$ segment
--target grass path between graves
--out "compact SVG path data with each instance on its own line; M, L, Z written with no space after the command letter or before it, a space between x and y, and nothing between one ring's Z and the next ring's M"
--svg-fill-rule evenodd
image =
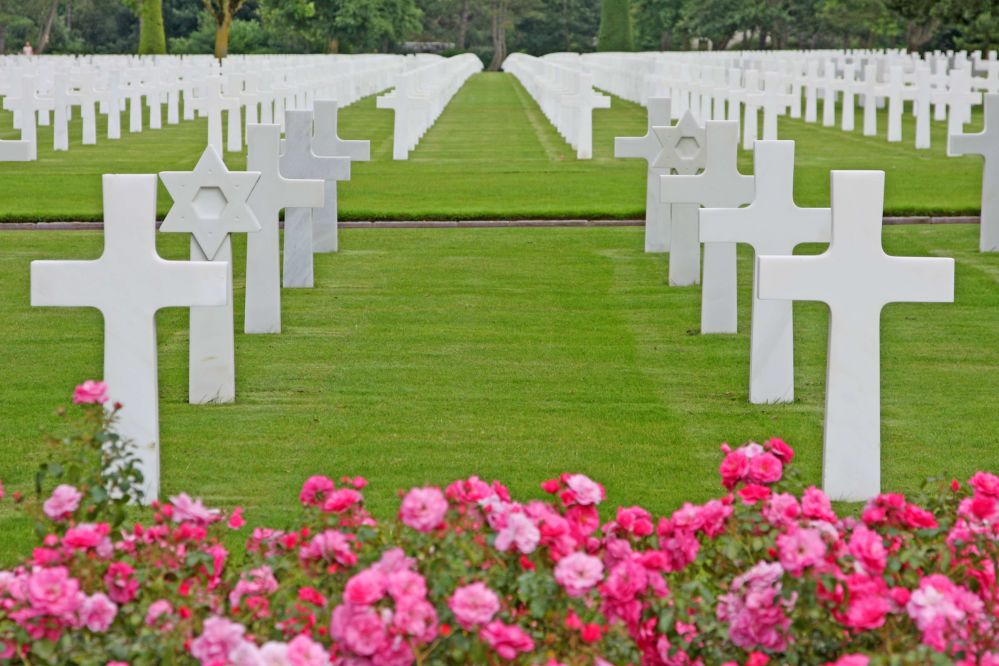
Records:
M538 482L564 470L586 472L607 485L610 507L640 503L661 514L686 501L703 501L717 492L718 445L781 435L796 447L807 482L819 484L827 312L820 304L796 304L796 403L780 407L747 404L750 255L744 248L740 256L740 334L732 336L699 336L699 289L666 287L667 256L643 254L641 228L553 228L545 229L347 230L338 255L316 255L316 289L283 291L285 333L273 336L237 336L238 402L225 406L186 405L187 312L175 308L158 315L164 494L185 490L217 506L246 505L250 524L290 525L300 485L311 473L363 475L372 481L365 494L378 517L397 509L396 490L476 474L505 481L519 497L539 496ZM887 227L885 247L894 254L957 257L956 304L890 304L883 315L883 487L909 493L929 476L965 478L977 468L999 468L999 437L993 404L999 392L999 255L977 253L977 226ZM0 476L9 491L30 489L33 470L44 454L38 428L52 427L55 407L67 404L76 382L101 375L102 319L94 310L28 307L29 262L34 259L95 258L101 252L102 235L92 232L35 233L0 231L0 406ZM29 529L7 501L0 503L0 565L30 544ZM170 258L186 257L187 239L160 233L160 252ZM242 322L243 242L237 242L236 320Z
M633 218L644 216L644 161L613 159L613 137L644 134L645 109L615 97L612 108L594 113L594 159L580 162L514 77L501 73L479 73L467 81L406 163L391 160L392 111L375 109L373 96L342 110L341 130L346 138L371 139L373 162L353 165L353 180L341 185L341 219L402 219ZM933 149L924 151L913 150L914 120L906 116L903 143L890 144L885 141L886 112L879 113L879 137L861 136L862 119L858 110L856 131L848 133L783 117L779 136L797 141L796 193L801 206L827 206L830 169L878 169L887 171L887 215L931 214L976 214L980 206L981 161L978 157L946 158L945 123L933 123ZM0 221L100 220L100 174L192 169L204 145L207 120L201 119L160 130L129 134L125 128L119 142L101 138L96 146L81 146L79 113L71 125L71 151L55 154L51 149L51 127L40 128L38 162L0 164ZM0 139L16 137L10 113L0 111ZM244 155L235 152L226 156L231 168L244 168ZM741 153L740 168L752 172L752 154ZM170 201L161 187L159 212L166 213ZM980 110L966 130L981 128Z

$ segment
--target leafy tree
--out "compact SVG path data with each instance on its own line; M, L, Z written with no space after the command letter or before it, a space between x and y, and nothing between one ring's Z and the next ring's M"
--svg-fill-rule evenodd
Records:
M688 42L686 28L681 22L685 9L683 0L637 0L633 7L635 18L635 39L637 48L645 50L683 50Z
M600 0L542 0L533 10L520 16L515 24L514 35L510 38L513 50L523 51L535 55L561 51L578 52L587 52L595 49L595 37L598 28L600 15Z
M246 0L203 0L206 9L214 20L216 25L214 53L216 58L220 60L228 55L230 30L235 16Z
M162 4L162 0L141 0L140 11L140 32L138 53L143 54L166 54L166 42Z
M603 0L597 46L597 51L633 51L633 41L629 0Z

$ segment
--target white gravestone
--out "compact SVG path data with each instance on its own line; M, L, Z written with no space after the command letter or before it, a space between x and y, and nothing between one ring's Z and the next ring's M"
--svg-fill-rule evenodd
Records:
M19 96L8 100L8 107L21 118L20 126L21 138L17 140L8 140L0 141L0 161L33 161L37 159L37 135L35 111L35 79L29 75L21 78L21 91Z
M759 141L756 146L754 158L755 198L749 206L744 208L702 209L700 223L700 237L705 244L717 242L746 243L752 247L756 255L791 255L798 244L808 242L830 242L830 209L800 208L793 201L794 141ZM793 402L794 393L792 301L782 300L760 300L757 288L754 263L750 356L749 402L756 404Z
M250 172L230 172L213 147L208 146L192 172L161 172L160 176L174 203L160 227L162 232L184 232L192 234L190 252L192 260L226 263L228 303L215 307L192 307L190 314L189 375L189 400L190 404L229 403L235 400L234 324L232 291L232 248L231 233L251 233L260 231L260 225L246 201L261 174Z
M927 66L919 65L916 70L916 90L913 101L913 112L916 117L915 149L929 149L931 145L931 135L930 128L932 92L930 88L930 72Z
M325 193L325 189L336 188L336 180L348 180L350 175L350 159L346 157L324 157L317 154L313 147L313 111L289 110L285 114L286 136L280 161L280 172L287 177L295 179L315 178L324 181L324 203L330 199ZM283 286L287 288L311 288L314 283L313 248L313 208L289 207L285 211L283 274Z
M316 155L327 157L345 157L352 161L370 161L370 142L366 140L345 140L338 137L338 119L339 103L333 100L315 100L313 114L314 134L312 138L312 148ZM337 252L339 248L338 239L338 187L336 179L326 182L324 204L322 208L312 210L313 251L319 253Z
M647 160L646 210L645 221L645 252L654 253L668 252L670 239L670 206L661 202L659 196L659 177L666 174L666 169L654 168L653 164L662 151L662 145L653 128L657 126L671 126L671 107L669 98L649 98L647 104L647 133L640 137L615 137L614 152L616 158L638 158Z
M985 123L983 131L975 134L950 134L948 145L948 156L956 156L974 154L981 155L984 159L981 207L980 252L999 252L999 94L986 94L985 99L984 119Z
M223 148L222 111L227 109L231 117L234 106L238 115L239 99L223 97L221 80L217 76L213 76L204 82L200 88L200 95L195 101L199 114L208 118L208 145L212 146L221 155ZM241 140L237 134L236 141Z
M819 256L760 256L757 260L758 295L761 299L810 300L826 302L830 311L828 342L823 467L824 491L835 501L863 501L875 497L880 491L880 313L889 302L952 302L954 293L954 259L898 257L886 255L881 244L884 185L884 171L833 171L831 177L832 229L829 249Z
M249 203L261 227L261 232L248 235L245 287L244 332L249 333L281 333L281 300L279 212L284 207L320 207L323 202L323 180L293 180L282 177L279 169L280 125L255 125L247 129L247 170L262 174L251 195Z
M689 176L666 176L661 179L662 200L673 203L691 203L712 208L736 208L752 201L754 194L754 177L740 174L737 167L739 126L737 121L707 121L706 126L706 166L700 174ZM737 268L736 243L729 241L704 243L701 321L701 334L737 333Z
M93 307L101 310L104 320L104 381L108 383L110 399L125 405L119 416L118 433L135 444L143 481L144 498L147 503L157 498L159 487L159 426L157 365L156 311L168 307L220 306L226 303L226 265L203 262L166 261L156 253L155 232L157 179L155 175L104 175L103 180L105 247L102 256L95 261L32 261L31 266L31 302L32 306Z
M662 150L652 166L667 173L659 178L669 178L671 174L694 175L706 165L705 132L688 110L676 126L652 127L662 146ZM698 217L698 204L676 204L671 206L669 280L670 286L685 286L698 284L700 279L700 244L697 231Z

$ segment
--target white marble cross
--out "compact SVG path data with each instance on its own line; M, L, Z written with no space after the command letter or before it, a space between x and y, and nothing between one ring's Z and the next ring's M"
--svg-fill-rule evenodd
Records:
M339 103L334 100L315 100L313 107L313 120L314 134L312 138L312 148L317 156L347 158L351 161L370 161L370 140L345 140L338 137L338 119ZM336 180L326 182L324 204L321 209L312 209L313 251L319 253L337 252L339 248L338 237L338 186ZM347 180L350 175L348 169Z
M885 96L887 89L879 84L877 74L878 66L871 64L864 67L864 79L856 84L856 91L862 96L863 112L863 128L862 132L864 136L875 136L877 132L877 98Z
M231 233L251 233L260 231L260 225L246 201L261 174L252 172L230 172L214 148L208 145L192 172L161 172L160 177L174 202L161 227L161 231L191 233L190 255L193 261L209 261L226 263L228 304L216 307L192 307L190 314L189 378L189 400L190 404L229 403L235 401L235 371Z
M664 170L666 179L672 172L681 175L693 175L706 166L705 131L688 110L677 125L652 128L663 148L652 167ZM696 204L676 204L671 207L669 278L670 286L685 286L698 284L700 280L700 244L697 231L698 208Z
M981 132L973 134L950 134L948 144L948 156L956 156L974 154L981 155L984 159L982 187L980 236L980 252L999 252L999 94L986 94L985 99L984 119L985 125Z
M709 242L745 243L753 247L755 255L791 255L798 244L808 242L830 242L830 209L800 208L793 201L794 141L758 141L754 155L755 197L750 205L744 208L706 208L701 211L700 236L706 247ZM754 267L750 356L749 402L756 404L792 402L794 394L792 302L784 300L760 300L757 290Z
M835 126L835 112L838 90L838 81L836 77L836 66L834 60L826 60L824 64L824 69L822 81L823 85L823 102L822 125L825 127L831 127Z
M286 136L280 161L280 172L286 177L295 179L316 178L324 180L324 202L331 200L325 190L336 189L336 180L347 180L350 176L350 159L346 157L327 157L318 155L313 146L313 111L289 110L285 114ZM313 238L313 208L287 207L285 213L283 271L283 286L287 288L310 288L314 285ZM335 194L332 198L335 207L336 201Z
M753 200L754 192L754 177L740 174L737 167L739 125L737 121L707 121L705 125L705 142L706 162L704 170L700 174L683 176L662 176L661 181L661 196L663 201L675 204L694 204L714 208L736 208ZM706 242L704 247L701 322L701 334L737 333L737 260L735 242Z
M195 104L199 114L208 118L208 145L212 146L221 155L223 150L222 112L226 109L232 115L234 106L238 112L239 100L222 96L222 81L216 76L212 76L200 85L200 96L195 99Z
M837 86L842 93L841 114L841 129L844 131L853 131L855 127L855 92L857 88L857 83L855 80L855 71L853 63L847 63L844 67L843 79L837 82Z
M764 140L775 140L778 136L778 117L787 113L788 108L792 105L793 96L786 91L780 75L775 72L767 72L764 81L764 92L762 100L762 106L764 113L764 119L763 136Z
M261 232L248 235L245 290L244 332L249 333L281 333L281 300L279 212L284 207L320 207L323 203L324 182L320 180L292 180L281 176L279 165L280 149L280 125L254 125L247 129L247 169L261 174L248 202L261 226Z
M27 75L21 78L21 91L19 97L6 99L8 107L16 113L21 119L20 126L21 138L17 140L8 140L0 141L0 162L11 161L33 161L37 159L37 133L35 111L35 78Z
M108 383L110 400L123 403L117 428L120 435L135 444L143 478L144 502L157 499L159 487L159 426L157 365L156 311L167 307L220 306L226 303L226 265L204 262L166 261L156 253L155 232L157 181L155 175L104 175L103 180L105 247L102 256L95 261L32 261L31 266L31 302L32 306L93 307L102 311L104 322L104 381Z
M904 73L901 66L892 66L889 71L889 80L887 88L888 106L888 119L887 142L900 142L902 138L902 120L904 112L904 104L906 99L914 99L914 89L906 87L904 83Z
M930 72L928 66L918 65L916 71L916 88L913 100L913 113L916 117L916 127L914 148L919 149L929 149L931 145L931 136L930 127L932 91L930 87Z
M835 501L864 501L880 493L880 318L883 307L890 302L953 302L954 290L954 259L888 256L881 245L884 187L884 171L833 171L831 193L832 212L831 243L826 253L816 256L758 256L757 261L758 294L761 299L810 300L826 302L830 311L828 342L823 468L824 491Z
M668 126L672 124L670 98L649 98L647 102L647 130L644 136L636 137L615 137L614 152L616 158L638 158L647 160L647 171L645 229L645 252L654 253L668 252L670 240L670 206L661 202L659 195L659 177L667 173L667 169L654 167L654 162L664 148L653 128L657 126Z

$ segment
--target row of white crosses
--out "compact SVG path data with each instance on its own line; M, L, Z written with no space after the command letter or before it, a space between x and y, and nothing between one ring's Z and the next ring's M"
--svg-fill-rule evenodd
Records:
M914 142L916 149L930 148L930 120L947 121L949 133L956 133L971 119L971 108L981 103L981 93L999 92L999 60L961 53L917 55L896 51L873 52L833 51L762 52L648 53L631 54L597 53L583 55L578 59L593 76L595 86L644 105L652 97L670 97L673 101L673 118L679 119L689 110L697 121L742 119L743 148L750 149L758 136L757 115L761 109L764 115L763 139L776 139L777 116L786 115L830 127L838 123L845 132L856 130L856 104L863 107L862 132L869 137L879 134L877 108L888 105L887 141L901 142L905 107L908 102L917 121ZM822 98L821 120L817 103Z
M535 100L550 122L571 147L575 149L577 159L591 159L593 154L592 115L594 109L609 108L611 103L610 98L595 91L593 87L593 76L574 59L566 59L566 54L553 54L539 58L521 53L515 53L507 57L502 66L503 70L514 75Z
M208 146L192 172L166 172L159 174L174 201L160 231L191 233L190 262L162 260L155 249L156 175L104 176L105 250L97 261L36 261L31 264L31 301L34 306L94 307L102 311L105 327L104 380L109 384L110 399L124 403L118 432L136 445L145 501L155 500L159 492L159 418L155 313L165 307L190 307L189 402L196 404L234 402L236 385L231 233L247 233L247 252L244 333L280 333L281 327L279 212L284 207L293 221L286 237L285 272L302 286L311 286L312 251L336 251L336 181L348 178L350 161L368 159L368 142L341 140L337 135L337 102L315 100L315 111L288 111L288 133L281 153L281 128L275 124L250 124L247 134L247 172L229 172L215 147ZM308 272L308 285L300 279Z
M0 93L4 98L4 107L14 112L14 128L22 131L20 140L0 142L0 161L30 161L38 158L36 124L53 126L53 151L70 150L69 122L76 111L82 118L82 145L94 145L98 139L98 114L106 115L106 137L111 140L121 138L121 112L127 110L127 128L132 133L164 128L163 109L165 104L167 126L194 119L198 115L208 118L208 141L218 152L242 150L244 114L247 125L261 122L283 124L285 109L312 109L316 100L337 99L342 107L392 86L398 72L403 71L412 57L388 55L360 55L356 56L250 56L228 58L221 67L213 58L156 56L139 58L130 56L0 58ZM227 113L228 135L223 146L223 112Z
M473 74L482 70L482 62L474 54L463 54L449 58L434 56L423 56L415 68L396 74L394 90L376 99L377 108L394 110L393 160L407 160L409 154L433 125L455 94Z
M865 500L880 493L880 312L890 302L953 302L954 268L953 259L894 257L884 253L881 243L884 172L832 171L832 209L800 209L793 200L794 142L767 140L756 141L753 177L737 171L738 122L712 119L700 127L688 109L678 124L670 125L670 101L649 99L649 129L644 137L617 139L616 155L646 159L650 200L656 202L655 229L647 229L646 244L665 235L664 227L669 227L670 285L691 285L700 282L700 245L704 245L701 333L737 333L736 245L742 242L752 247L756 257L753 273L749 400L756 405L790 402L794 399L793 327L792 303L796 300L823 301L830 306L830 318L824 443L823 482L826 492L836 500ZM792 256L796 246L803 243L829 243L828 250L817 256ZM659 213L664 205L672 207L672 216Z

